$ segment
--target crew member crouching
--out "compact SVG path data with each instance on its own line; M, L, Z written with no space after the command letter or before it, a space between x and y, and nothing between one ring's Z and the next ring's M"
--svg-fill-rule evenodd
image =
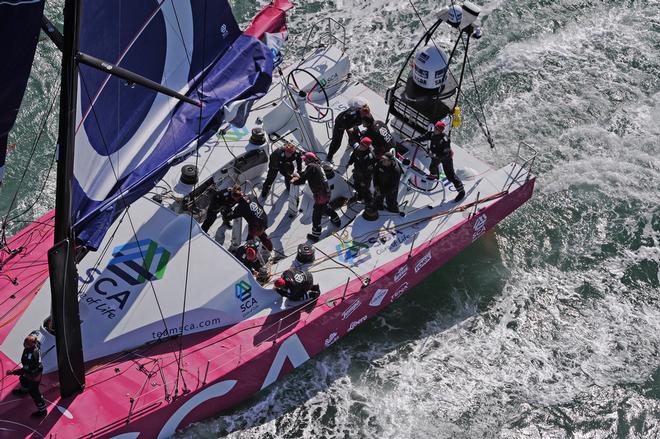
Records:
M250 240L242 245L232 250L232 254L245 266L249 269L260 283L268 282L269 274L260 257L259 256L259 245L255 240Z
M320 291L318 285L314 285L313 281L313 277L311 273L296 268L292 268L283 272L281 277L274 282L275 290L281 295L291 300L296 301L307 300L316 298L320 295Z
M263 208L259 203L254 195L247 195L243 194L239 186L234 186L231 191L231 195L236 204L231 214L227 215L227 220L232 220L241 217L246 220L248 227L248 233L247 240L251 240L257 237L268 251L273 251L273 245L265 230L268 228L268 218Z
M206 233L217 219L219 213L223 219L223 225L228 228L232 228L231 221L226 218L231 214L231 209L236 203L231 194L231 188L226 188L221 190L214 186L209 191L210 201L206 217L201 227Z
M262 200L266 198L278 173L282 174L284 178L287 191L290 189L290 182L294 172L294 162L299 174L302 169L302 156L301 152L296 150L296 146L292 143L288 143L277 149L271 153L269 161L269 170L262 189L261 196Z
M348 107L349 108L339 113L334 122L332 137L331 143L330 143L326 160L332 162L335 154L339 149L343 140L344 132L348 132L349 136L349 145L358 140L351 137L357 137L356 129L363 121L367 117L371 117L370 108L366 100L357 101Z
M12 391L13 394L20 395L29 394L32 398L38 410L34 412L30 415L36 417L41 417L47 414L45 401L39 389L41 379L43 370L43 366L41 362L39 341L34 334L30 334L25 338L23 343L24 349L21 358L21 368L13 371L7 371L7 375L19 375L20 386Z

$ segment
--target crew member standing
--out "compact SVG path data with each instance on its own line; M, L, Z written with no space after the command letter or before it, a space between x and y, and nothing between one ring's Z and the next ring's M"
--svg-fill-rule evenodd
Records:
M352 153L349 159L348 166L353 165L353 184L357 194L356 199L361 200L368 206L372 202L371 185L374 169L376 162L376 158L371 148L372 144L372 139L368 137L363 137L358 146Z
M206 233L217 219L218 214L222 215L224 225L228 228L232 227L230 220L226 219L231 212L231 209L236 203L232 197L230 188L226 188L221 190L214 186L209 193L210 201L205 220L201 227Z
M371 117L370 109L368 103L364 102L360 105L352 107L339 113L334 122L332 137L326 161L332 162L335 153L339 150L344 136L344 132L348 132L350 145L353 141L357 141L356 127L360 125L366 117Z
M441 163L446 177L454 186L458 193L453 202L460 202L465 196L464 186L461 181L456 175L453 163L453 153L451 149L450 138L445 132L445 124L442 120L435 123L434 129L424 134L413 139L406 139L419 142L426 141L430 141L429 151L431 155L430 173L434 178L439 178L439 164Z
M386 152L376 165L374 170L375 204L377 209L382 209L385 207L383 202L384 200L388 211L395 213L401 213L398 207L398 190L401 177L401 169L395 161L392 152Z
M263 208L259 203L254 195L247 195L243 194L239 186L234 186L231 191L231 195L236 204L231 214L228 215L227 219L232 220L239 217L245 219L248 225L248 233L247 240L251 240L257 237L268 251L273 251L273 245L265 230L268 228L268 218Z
M394 139L386 125L383 121L377 120L370 116L364 118L363 123L366 129L364 135L370 138L373 143L373 151L377 159L380 159L385 152L389 151L396 146Z
M294 176L291 182L296 185L301 185L308 181L314 199L314 203L312 217L312 233L307 235L307 238L315 242L319 240L321 233L321 221L324 214L330 216L331 222L334 226L338 227L342 224L339 216L329 205L330 198L331 194L325 173L317 156L314 153L308 152L303 155L303 159L306 165L304 170L298 178Z
M21 358L21 369L11 371L7 371L7 375L19 375L20 386L11 392L16 395L22 395L28 393L32 398L38 410L33 412L31 416L38 417L44 416L47 414L45 401L39 389L43 368L40 356L40 349L38 340L35 335L31 334L25 338L23 343L24 349Z
M302 154L296 150L296 146L291 143L286 143L285 145L277 149L271 153L269 161L269 170L262 189L261 196L262 199L266 198L278 173L282 174L284 178L287 191L290 189L290 182L294 172L294 167L300 173L302 169Z

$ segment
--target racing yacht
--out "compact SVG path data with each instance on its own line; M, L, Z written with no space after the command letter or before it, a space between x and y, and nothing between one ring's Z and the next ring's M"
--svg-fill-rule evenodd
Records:
M406 60L394 84L383 97L352 76L345 29L330 17L311 26L299 60L285 57L287 0L276 0L263 8L244 32L238 28L227 2L200 0L106 3L100 0L66 0L63 36L51 24L43 28L63 50L57 208L2 243L0 321L0 437L50 437L165 438L194 422L221 414L295 369L394 302L532 197L534 148L522 143L511 163L497 169L472 154L468 148L453 144L455 170L465 185L466 198L454 202L456 190L442 174L437 179L429 175L430 153L426 145L407 140L424 133L440 119L452 130L460 128L463 79L470 42L480 38L479 7L469 2L442 9ZM395 144L396 164L402 171L398 200L401 215L382 210L365 216L365 206L353 200L354 190L346 167L352 146L343 143L333 165L325 163L332 204L340 214L341 227L332 226L325 217L319 242L308 241L314 199L309 189L288 190L279 176L264 204L274 251L258 250L270 277L258 280L231 252L245 240L246 225L236 219L231 229L217 221L206 233L202 228L212 191L239 185L245 193L260 193L271 152L286 142L325 159L337 115L359 102L368 102L374 118L386 122ZM43 370L40 388L48 405L46 417L32 419L33 401L11 394L19 380L5 373L20 367L23 338L34 333L39 339ZM320 296L296 302L277 293L272 281L291 267L312 275ZM442 30L450 35L454 45L441 48L433 36Z

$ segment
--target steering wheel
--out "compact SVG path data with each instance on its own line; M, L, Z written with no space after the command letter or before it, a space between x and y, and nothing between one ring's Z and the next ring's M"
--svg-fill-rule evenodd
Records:
M287 76L286 85L293 89L298 93L306 93L306 100L317 112L319 116L307 116L314 121L320 121L324 119L329 112L329 99L323 84L311 73L308 70L300 68L294 68ZM315 83L309 92L304 92L297 83L295 75L296 72L303 72L312 78ZM325 107L318 106L311 101L312 92L318 87L323 94L325 101ZM294 87L290 86L293 81Z

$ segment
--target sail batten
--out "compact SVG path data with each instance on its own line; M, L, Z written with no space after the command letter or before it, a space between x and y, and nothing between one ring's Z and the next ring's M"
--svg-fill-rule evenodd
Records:
M205 141L222 120L224 107L237 99L253 100L264 94L270 85L273 65L271 51L255 37L242 34L226 0L184 0L142 1L120 0L109 2L102 0L84 0L81 28L81 52L103 60L118 60L117 65L204 104L202 109L147 88L138 86L85 65L80 66L76 141L75 174L72 215L78 239L89 248L96 249L107 229L120 211L150 190L172 165L182 160L194 147L196 141Z

